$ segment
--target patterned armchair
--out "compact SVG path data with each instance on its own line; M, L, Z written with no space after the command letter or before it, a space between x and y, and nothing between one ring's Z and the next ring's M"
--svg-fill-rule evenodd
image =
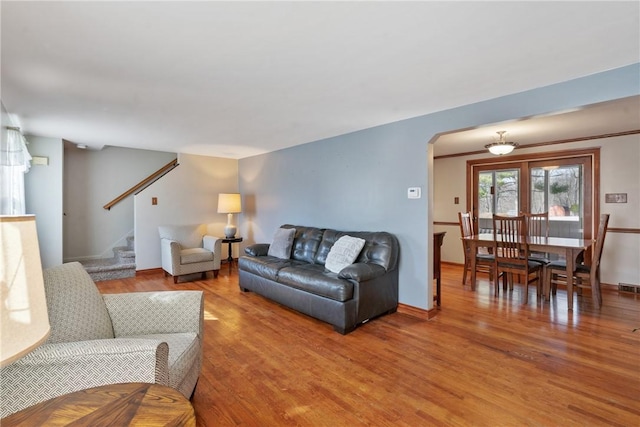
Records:
M202 273L203 280L207 271L212 271L215 279L217 277L221 263L221 249L222 239L206 235L206 224L200 225L167 225L158 227L161 243L161 255L162 267L166 274L172 275L176 284L179 276L196 273Z
M44 270L44 278L51 332L47 342L24 357L0 370L0 389L2 393L0 417L4 417L27 407L48 399L79 390L108 384L134 382L156 383L173 387L187 397L192 395L200 372L202 359L203 307L203 292L196 291L139 292L101 295L90 277L81 264L74 262Z

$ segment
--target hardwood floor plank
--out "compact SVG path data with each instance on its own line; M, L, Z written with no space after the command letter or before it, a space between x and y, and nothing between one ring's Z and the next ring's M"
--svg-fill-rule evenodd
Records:
M186 289L205 290L205 328L203 369L192 401L199 426L479 426L638 425L640 406L640 332L631 332L640 325L640 297L605 289L602 309L594 308L589 294L574 297L574 311L567 312L566 290L560 289L549 303L537 300L533 288L525 305L521 287L495 295L487 279L482 277L475 292L461 285L462 267L445 264L442 271L443 306L432 320L419 319L405 313L395 313L371 321L345 336L335 333L331 326L250 293L239 292L236 271L221 270L219 277L174 283L160 273L97 283L102 293Z

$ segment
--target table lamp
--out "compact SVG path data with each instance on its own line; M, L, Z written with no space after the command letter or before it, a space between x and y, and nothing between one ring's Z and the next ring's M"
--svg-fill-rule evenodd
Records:
M232 223L233 213L241 213L241 197L239 193L220 193L218 197L218 213L227 213L227 223L224 229L225 238L234 238L237 228Z
M46 341L50 330L40 255L34 214L24 216L0 216L0 316L1 324L0 347L0 367L4 367L22 357Z

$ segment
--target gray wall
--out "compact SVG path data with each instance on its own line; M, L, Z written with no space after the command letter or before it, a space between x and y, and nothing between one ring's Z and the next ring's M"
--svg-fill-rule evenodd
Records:
M63 260L63 182L64 158L64 147L62 139L30 136L25 136L29 143L28 150L32 156L48 157L49 165L32 165L29 171L25 176L25 191L26 213L35 214L37 227L42 266L46 268L61 264Z
M116 246L125 246L127 235L133 235L134 225L134 197L130 196L107 211L102 207L177 157L172 153L107 146L101 150L82 150L69 143L65 151L64 186L64 258L65 262L87 258L109 258L113 256L112 248Z
M245 159L239 161L240 189L246 201L240 228L246 244L253 242L269 242L276 228L283 223L328 227L346 230L384 230L394 233L400 240L400 302L420 308L432 308L431 263L432 225L433 159L428 144L437 133L551 112L639 94L640 63L626 67L550 86L440 112ZM407 187L422 186L423 199L407 200Z

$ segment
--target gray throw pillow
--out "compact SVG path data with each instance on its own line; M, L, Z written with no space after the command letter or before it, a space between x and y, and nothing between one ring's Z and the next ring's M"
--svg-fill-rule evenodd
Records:
M293 241L296 230L295 228L283 229L285 228L280 228L275 232L273 240L268 250L268 255L283 259L290 259L291 250L293 245Z
M363 239L349 236L342 236L334 243L327 256L325 263L325 267L329 270L335 273L339 273L345 267L352 264L357 258L365 244L365 240Z

